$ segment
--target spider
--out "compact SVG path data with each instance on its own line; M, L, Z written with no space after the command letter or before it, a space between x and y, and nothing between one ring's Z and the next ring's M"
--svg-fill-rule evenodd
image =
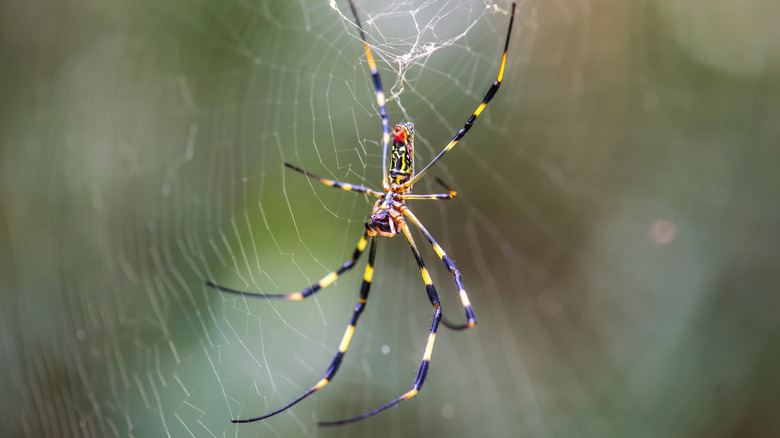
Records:
M317 426L332 426L348 424L368 418L418 394L426 378L437 332L440 322L454 331L476 326L476 317L464 287L460 273L455 264L406 204L407 200L446 200L455 198L457 194L437 178L437 182L445 188L446 193L426 194L411 194L411 187L463 138L478 117L497 92L502 81L515 11L513 2L499 74L480 104L463 126L436 157L418 173L414 173L414 125L410 122L403 122L395 125L391 134L380 76L355 6L352 0L348 1L363 44L372 77L383 128L383 157L382 168L388 171L383 175L382 192L367 187L326 179L288 163L284 165L330 187L366 194L378 198L352 257L339 268L300 292L274 295L236 290L207 281L206 285L222 292L267 299L300 300L311 296L331 284L341 275L352 268L365 250L370 239L369 254L358 301L337 352L323 378L297 398L275 411L249 419L233 419L232 423L246 423L262 420L287 410L326 385L335 377L352 338L358 319L364 310L372 281L378 236L393 237L401 231L406 238L420 270L430 302L434 310L433 319L420 366L411 389L399 397L375 409L353 418L336 421L319 422ZM435 287L408 226L407 221L415 225L422 233L454 279L466 320L465 324L455 324L442 317L442 310ZM390 149L390 167L387 166L387 153L391 135L393 143Z

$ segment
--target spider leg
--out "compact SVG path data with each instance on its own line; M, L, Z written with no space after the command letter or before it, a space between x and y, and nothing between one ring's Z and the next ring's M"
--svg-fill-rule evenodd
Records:
M352 191L364 193L380 198L382 197L382 194L367 187L345 183L339 181L326 179L293 165L288 163L284 163L286 167L290 168L303 174L310 178L317 180L328 186L348 191Z
M450 329L461 330L470 328L476 326L476 316L462 281L462 276L455 264L420 221L408 208L403 212L411 222L422 232L433 248L436 253L453 276L455 284L458 289L459 297L466 316L467 322L463 324L454 324L445 319L443 320L443 324Z
M470 129L474 122L497 92L501 84L506 63L508 49L515 12L515 3L512 4L511 16L507 32L504 50L500 69L496 80L492 85L486 94L481 103L474 112L467 120L463 128L460 129L452 139L436 157L418 173L404 184L404 188L409 188L423 176L431 167L435 163L439 160L457 144L466 134Z
M380 115L382 120L383 134L383 158L382 169L387 169L387 155L390 138L390 130L388 117L385 104L386 103L381 82L381 78L378 71L373 55L368 44L366 36L358 16L357 10L354 4L353 0L349 0L349 4L359 31L360 36L363 43L370 71L373 79L377 103L379 107ZM386 172L383 176L383 187L387 187L388 183Z
M233 294L268 299L293 300L301 300L310 296L333 283L340 275L352 268L365 249L368 238L368 233L364 232L350 260L344 263L341 267L325 276L318 282L311 285L300 292L285 294L266 294L255 292L250 292L237 290L218 285L210 281L205 282L206 285L220 291ZM372 265L371 259L368 264Z
M436 199L441 200L446 200L454 198L456 196L455 191L451 193L431 194L410 194L402 195L402 200L432 200Z
M344 420L324 422L319 422L317 426L337 426L356 422L379 413L401 402L414 396L418 393L425 381L428 371L436 335L442 315L439 299L429 273L407 225L402 223L401 228L409 243L418 265L425 284L428 297L434 309L433 320L421 363L416 377L411 390L382 406L356 417Z
M440 178L436 177L436 181L446 189L449 193L433 194L404 194L401 196L403 200L410 200L433 199L446 200L455 198L457 196L457 192L453 190L443 182Z
M288 404L274 411L264 415L248 419L240 420L232 420L231 423L245 423L257 421L273 416L286 410L320 389L330 382L336 374L347 350L358 320L364 309L371 285L373 274L373 269L376 252L377 242L377 238L373 237L371 240L371 246L369 252L369 257L365 272L357 305L354 310L349 324L343 336L339 346L338 351L334 357L323 378L308 390Z

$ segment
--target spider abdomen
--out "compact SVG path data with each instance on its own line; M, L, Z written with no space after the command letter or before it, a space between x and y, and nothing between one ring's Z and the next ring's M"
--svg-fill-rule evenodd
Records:
M412 176L414 172L414 124L411 122L405 122L394 125L393 133L394 142L391 151L391 162L388 171L390 185L400 186L407 182Z

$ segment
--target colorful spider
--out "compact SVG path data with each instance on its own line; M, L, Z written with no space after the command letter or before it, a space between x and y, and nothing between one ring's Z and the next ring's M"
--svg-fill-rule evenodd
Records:
M438 199L443 200L454 198L457 194L437 179L448 192L435 194L411 194L411 187L438 161L462 139L499 89L503 77L515 10L513 2L499 74L483 100L464 125L438 155L418 173L414 173L414 125L410 121L396 124L392 132L393 145L390 149L390 167L387 167L388 148L391 135L380 76L353 1L348 0L363 43L374 85L383 128L383 169L389 169L383 176L382 191L376 191L366 187L325 179L286 162L286 166L326 185L344 190L362 193L378 198L351 259L316 283L298 293L273 295L235 290L207 281L206 285L223 292L268 299L301 300L332 284L339 276L353 267L366 248L369 238L371 242L367 264L358 301L335 356L322 379L297 398L279 409L261 416L247 419L232 420L233 423L246 423L265 419L286 410L326 385L334 378L350 343L358 320L364 309L373 277L374 265L378 236L393 237L400 231L407 239L422 275L428 297L434 309L433 320L420 366L412 388L401 396L377 408L356 417L340 421L320 422L318 426L330 426L348 424L367 418L416 395L425 381L439 324L458 330L470 328L476 324L476 317L462 282L461 275L454 263L405 203L409 200ZM453 324L442 318L442 310L433 282L407 224L407 219L420 230L453 277L467 321L463 324Z

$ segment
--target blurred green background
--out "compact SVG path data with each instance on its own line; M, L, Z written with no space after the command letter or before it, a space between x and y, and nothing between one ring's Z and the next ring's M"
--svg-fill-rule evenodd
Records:
M206 2L33 1L0 3L0 394L1 436L309 436L780 437L780 201L780 32L775 24L780 5L771 1L532 0L520 4L503 87L468 136L415 190L439 191L432 176L439 176L460 193L456 201L414 203L415 212L458 264L480 320L476 329L461 333L440 330L427 383L419 396L367 421L336 429L317 429L314 422L355 416L406 392L414 379L432 313L404 239L381 240L372 295L337 379L283 415L252 425L232 425L228 420L263 414L286 403L320 379L337 347L358 292L363 264L314 299L298 303L246 300L205 288L202 280L269 293L295 292L343 263L355 247L371 205L366 197L323 187L281 166L286 160L327 177L377 187L381 179L380 123L362 49L345 2L237 0ZM412 120L417 126L417 160L423 164L437 153L475 108L497 72L509 3L357 1L384 79L391 121ZM424 253L451 320L460 317L451 278L427 247Z

